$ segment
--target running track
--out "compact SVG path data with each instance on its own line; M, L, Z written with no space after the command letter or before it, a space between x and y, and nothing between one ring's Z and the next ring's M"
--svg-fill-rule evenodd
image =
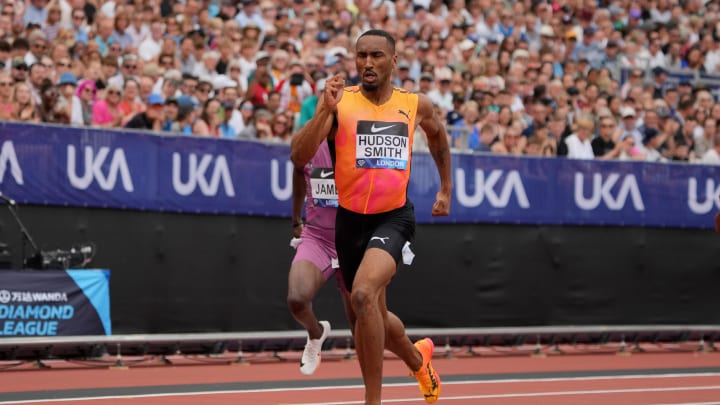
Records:
M299 374L296 354L287 354L282 361L272 357L249 364L208 364L211 359L170 358L175 364L166 365L139 363L126 368L109 368L105 365L90 367L67 363L48 363L51 369L41 369L24 365L0 371L0 404L163 405L167 404L320 405L362 404L363 391L357 360L339 360L329 355L313 377ZM443 381L442 397L437 403L457 405L484 404L502 405L529 404L577 405L584 404L620 405L625 404L720 404L720 353L687 352L637 353L627 356L608 354L549 355L545 357L494 355L469 356L461 354L450 358L436 357L434 364ZM388 358L385 363L384 404L424 404L414 381L410 379L403 364L394 358Z

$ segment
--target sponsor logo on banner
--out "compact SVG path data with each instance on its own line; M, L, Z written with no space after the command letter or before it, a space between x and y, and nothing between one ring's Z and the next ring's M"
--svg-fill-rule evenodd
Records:
M128 192L134 192L134 187L124 150L120 148L112 150L112 156L107 174L103 173L102 168L111 151L110 147L100 147L96 153L91 146L84 147L84 174L78 175L76 168L76 149L74 145L67 145L67 175L71 185L76 189L85 190L95 181L104 191L111 191L115 189L118 177L120 177L124 190Z
M72 305L67 305L68 300L67 293L60 291L28 291L0 290L0 319L1 323L0 336L20 336L24 335L41 336L50 336L57 335L59 321L73 319L75 311Z
M84 128L52 127L53 137L48 137L48 126L0 121L0 191L19 203L117 209L287 217L291 215L293 165L289 158L289 146L246 141L231 142L187 137L162 137L117 130L109 131ZM490 155L452 154L454 210L449 218L434 218L430 214L439 185L434 161L430 153L418 152L413 157L407 196L417 206L416 218L419 223L451 222L487 222L517 224L559 224L681 227L709 229L714 226L713 217L720 207L720 166L671 164L661 165L630 162L511 157ZM411 162L404 159L404 146L411 147L404 115L397 113L398 122L364 121L358 128L363 138L361 147L373 156L354 159L360 169L379 167L396 168ZM318 173L317 181L331 179L328 170ZM330 187L316 189L330 194Z
M235 196L235 192L232 179L226 158L222 154L216 157L209 154L204 154L198 161L198 154L190 153L187 158L187 164L186 181L182 182L183 174L183 159L181 153L173 153L172 181L174 190L180 195L185 196L191 195L198 187L204 196L212 197L217 196L221 184L226 195L230 197ZM213 169L208 181L207 172L211 165Z
M12 141L4 141L0 152L0 183L4 183L5 179L5 175L8 169L16 184L21 185L23 184L23 173L18 160Z
M713 211L713 207L720 208L720 183L718 184L711 178L706 179L704 193L698 194L699 189L698 185L699 181L694 177L690 177L688 183L688 206L691 211L696 214L707 214ZM705 196L701 203L699 196Z
M519 172L515 170L508 171L503 181L500 181L505 172L499 169L492 170L486 179L484 170L476 169L474 172L474 195L467 195L466 173L464 169L458 168L455 172L455 179L457 198L461 205L465 207L471 208L479 206L486 198L490 205L496 208L503 208L507 207L510 201L511 197L515 197L518 206L524 209L530 208L530 203ZM500 188L500 193L496 193L496 186Z
M278 201L286 201L290 199L292 195L292 177L294 168L292 162L285 160L285 180L283 188L280 185L280 168L281 162L277 159L271 159L271 176L270 180L271 184L271 193Z
M586 193L584 188L585 180L584 173L576 172L574 186L574 196L577 207L584 210L593 210L599 207L602 202L609 210L622 210L625 206L629 196L633 206L636 211L644 211L645 207L638 183L635 175L631 174L622 176L617 173L610 173L604 179L602 174L596 173L592 175L592 187L588 198L585 197ZM613 189L621 178L622 178L618 191L613 196Z

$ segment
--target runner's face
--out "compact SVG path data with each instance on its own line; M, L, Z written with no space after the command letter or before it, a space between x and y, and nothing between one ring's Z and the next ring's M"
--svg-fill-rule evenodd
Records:
M359 39L356 48L356 68L361 78L361 82L364 90L369 91L374 91L386 85L390 81L393 70L396 68L396 57L387 39L381 36L368 35Z

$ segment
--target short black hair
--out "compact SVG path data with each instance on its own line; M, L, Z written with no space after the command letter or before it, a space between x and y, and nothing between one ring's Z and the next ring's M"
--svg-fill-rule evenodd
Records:
M396 51L396 40L391 34L386 31L378 29L371 29L367 31L360 35L359 39L368 36L379 36L385 38L389 44L394 55Z

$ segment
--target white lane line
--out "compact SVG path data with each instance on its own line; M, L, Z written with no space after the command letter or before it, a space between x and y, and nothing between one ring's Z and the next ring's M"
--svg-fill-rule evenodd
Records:
M440 396L443 401L475 399L525 398L530 397L565 396L594 395L601 395L621 393L632 393L694 391L720 390L720 386L697 386L693 387L672 387L650 388L621 389L609 390L588 390L566 391L539 392L479 395L457 396L446 397ZM342 402L335 401L331 402L295 403L286 405L344 405L363 404L365 401L348 401ZM388 399L383 399L383 403L392 403L417 402L418 398L412 398Z
M255 393L319 391L342 389L362 389L363 385L332 385L328 386L294 387L255 389L222 390L212 391L195 391L164 393L96 396L70 396L63 398L24 400L0 400L0 404L32 404L71 401L84 401L129 398L148 398L232 394ZM478 384L515 383L557 382L578 381L594 381L628 379L659 379L682 378L711 377L720 377L720 373L670 373L666 374L643 374L612 376L555 377L547 378L524 378L489 380L475 380L443 382L443 385L469 385ZM395 387L416 386L415 381L406 383L393 383L383 384L384 387ZM110 387L109 389L118 389L123 387ZM6 392L1 394L12 394L12 392ZM357 402L346 402L351 405ZM458 397L458 399L465 399L465 397ZM132 387L136 388L146 388L144 387ZM453 397L442 397L444 399ZM418 400L414 397L413 401Z

